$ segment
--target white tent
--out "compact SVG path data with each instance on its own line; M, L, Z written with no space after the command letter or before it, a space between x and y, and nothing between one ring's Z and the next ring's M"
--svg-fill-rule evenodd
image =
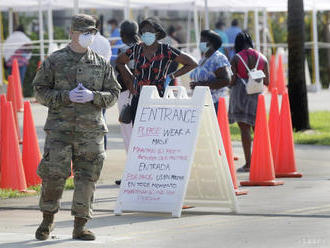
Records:
M39 11L39 21L42 22L42 11L48 10L48 28L50 40L52 36L52 10L65 9L73 9L75 14L79 9L123 9L128 17L128 9L137 9L141 8L171 10L190 11L194 12L194 24L197 35L198 33L198 10L205 11L206 15L210 11L233 11L240 12L255 11L255 30L259 30L258 25L258 11L264 11L264 21L265 23L266 12L270 12L287 11L288 0L228 0L142 0L1 0L0 10L12 12L15 11ZM330 10L330 0L304 0L304 7L306 11L312 10L314 27L313 29L316 82L319 86L319 75L317 35L316 14L317 10ZM259 32L256 32L256 45L260 48L260 43ZM9 22L10 30L12 30L12 19L10 14ZM208 27L208 17L206 20L206 27ZM200 39L196 35L196 40ZM43 32L41 27L40 34Z

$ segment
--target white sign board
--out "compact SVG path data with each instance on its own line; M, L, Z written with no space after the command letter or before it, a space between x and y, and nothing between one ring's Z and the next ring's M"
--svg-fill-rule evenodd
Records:
M176 217L180 217L188 183L192 190L188 190L189 198L193 200L201 200L200 203L211 204L222 207L227 207L237 212L237 203L223 146L210 92L208 87L195 87L193 98L188 98L184 87L168 87L163 98L159 97L156 87L152 86L145 86L142 90L136 116L129 148L125 171L121 183L120 193L115 208L115 214L120 214L124 211L138 211L169 212ZM193 164L195 151L203 157L195 156L196 163ZM193 168L192 179L189 183L191 168Z

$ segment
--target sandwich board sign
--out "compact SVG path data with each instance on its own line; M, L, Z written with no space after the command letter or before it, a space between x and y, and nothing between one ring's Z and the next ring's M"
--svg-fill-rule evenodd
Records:
M160 97L155 86L144 86L141 93L131 138L125 170L122 179L119 194L114 211L117 216L124 211L164 212L171 213L173 217L181 217L183 202L197 206L206 206L228 208L235 212L239 211L234 190L218 124L210 91L208 87L196 87L192 97L188 97L184 87L167 87L164 97Z

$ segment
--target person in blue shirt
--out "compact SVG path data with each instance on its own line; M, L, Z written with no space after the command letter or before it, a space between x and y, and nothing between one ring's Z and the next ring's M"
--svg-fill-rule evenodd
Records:
M231 22L231 27L226 30L227 38L228 36L228 41L230 44L234 44L235 42L236 36L241 32L242 32L241 28L239 27L239 23L237 19L233 19L232 24ZM235 54L235 50L233 46L228 49L228 57L230 61Z
M225 31L224 30L225 25L223 21L222 22L221 20L216 23L216 27L215 31L221 38L222 42L222 46L218 49L220 52L228 57L228 50L226 46L229 42L228 41L228 37Z
M191 72L190 77L193 80L190 83L190 88L193 89L197 86L208 86L210 89L214 106L215 112L218 113L218 102L220 97L225 97L227 93L227 87L231 80L231 67L230 63L225 55L218 51L222 44L221 38L218 34L211 30L203 30L201 33L200 45L199 45L202 55L202 57L197 67Z
M109 26L109 28L110 40L112 55L110 59L110 63L114 68L115 66L115 62L118 56L118 53L119 47L123 45L123 43L120 36L120 30L118 26L118 23L116 19L111 19L107 22Z

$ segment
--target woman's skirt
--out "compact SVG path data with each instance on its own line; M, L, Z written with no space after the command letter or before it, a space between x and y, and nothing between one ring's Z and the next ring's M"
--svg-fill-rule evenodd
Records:
M237 122L241 122L254 126L255 124L257 107L258 97L259 93L255 94L248 95L245 88L245 85L241 78L237 78L236 82L231 88L230 92L229 109L228 116L230 124Z

